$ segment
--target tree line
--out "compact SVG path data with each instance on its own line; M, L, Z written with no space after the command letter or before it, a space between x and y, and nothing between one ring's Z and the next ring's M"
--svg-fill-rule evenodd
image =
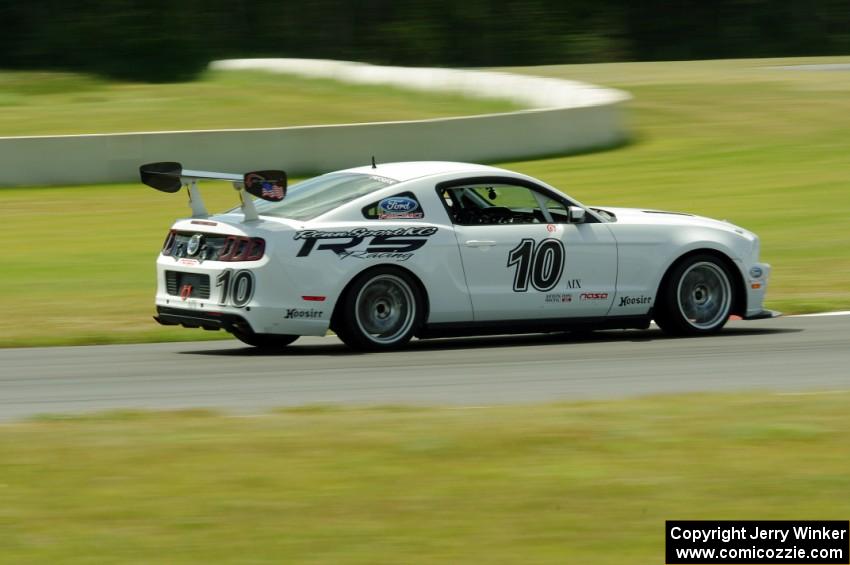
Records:
M230 57L302 57L353 60L385 64L473 67L622 61L844 54L850 53L850 4L845 0L496 0L316 0L297 2L289 0L31 0L0 3L0 64L1 68L76 70L96 73L104 76L143 81L191 80L212 59Z

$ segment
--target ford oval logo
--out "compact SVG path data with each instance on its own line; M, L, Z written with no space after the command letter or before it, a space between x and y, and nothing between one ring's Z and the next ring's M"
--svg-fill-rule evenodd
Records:
M412 198L402 197L391 197L380 201L379 208L382 212L391 213L398 213L411 212L417 210L419 206L418 202Z
M196 255L200 248L201 244L202 238L201 234L194 234L190 239L186 248L188 256L192 256Z

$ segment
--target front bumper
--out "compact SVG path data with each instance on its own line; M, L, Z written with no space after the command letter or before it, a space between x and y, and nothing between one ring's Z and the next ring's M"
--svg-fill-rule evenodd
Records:
M778 317L782 315L782 313L777 311L771 310L762 310L753 314L749 314L743 317L744 320L753 320L766 319Z
M753 263L741 265L741 269L745 285L746 297L746 309L741 318L749 320L776 317L769 311L764 308L764 302L771 272L771 266L766 263Z

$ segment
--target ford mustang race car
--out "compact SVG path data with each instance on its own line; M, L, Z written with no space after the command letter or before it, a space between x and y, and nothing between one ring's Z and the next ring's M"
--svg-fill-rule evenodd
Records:
M188 189L193 216L173 223L157 260L156 320L162 324L228 331L243 342L260 347L282 347L305 335L323 336L332 329L349 347L377 351L401 346L414 337L649 327L651 320L672 336L718 333L732 314L748 320L778 315L762 308L771 267L759 261L759 239L755 234L726 222L677 212L586 206L542 181L505 169L454 162L411 162L370 165L325 174L288 187L284 171L260 171L238 174L185 170L179 163L152 163L140 167L142 182L167 193ZM206 178L230 181L241 199L241 206L220 214L208 215L197 184Z

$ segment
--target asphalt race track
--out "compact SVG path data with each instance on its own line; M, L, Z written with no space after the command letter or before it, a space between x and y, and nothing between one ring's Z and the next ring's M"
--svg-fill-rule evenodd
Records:
M335 403L365 404L482 405L633 396L696 391L754 390L791 391L850 391L850 316L787 317L753 322L731 322L720 336L670 340L658 330L602 332L581 339L559 334L419 341L400 353L362 354L352 353L335 338L303 338L279 353L262 353L235 341L18 349L0 350L0 421L36 415L134 408L167 409L206 407L251 413L278 406Z

